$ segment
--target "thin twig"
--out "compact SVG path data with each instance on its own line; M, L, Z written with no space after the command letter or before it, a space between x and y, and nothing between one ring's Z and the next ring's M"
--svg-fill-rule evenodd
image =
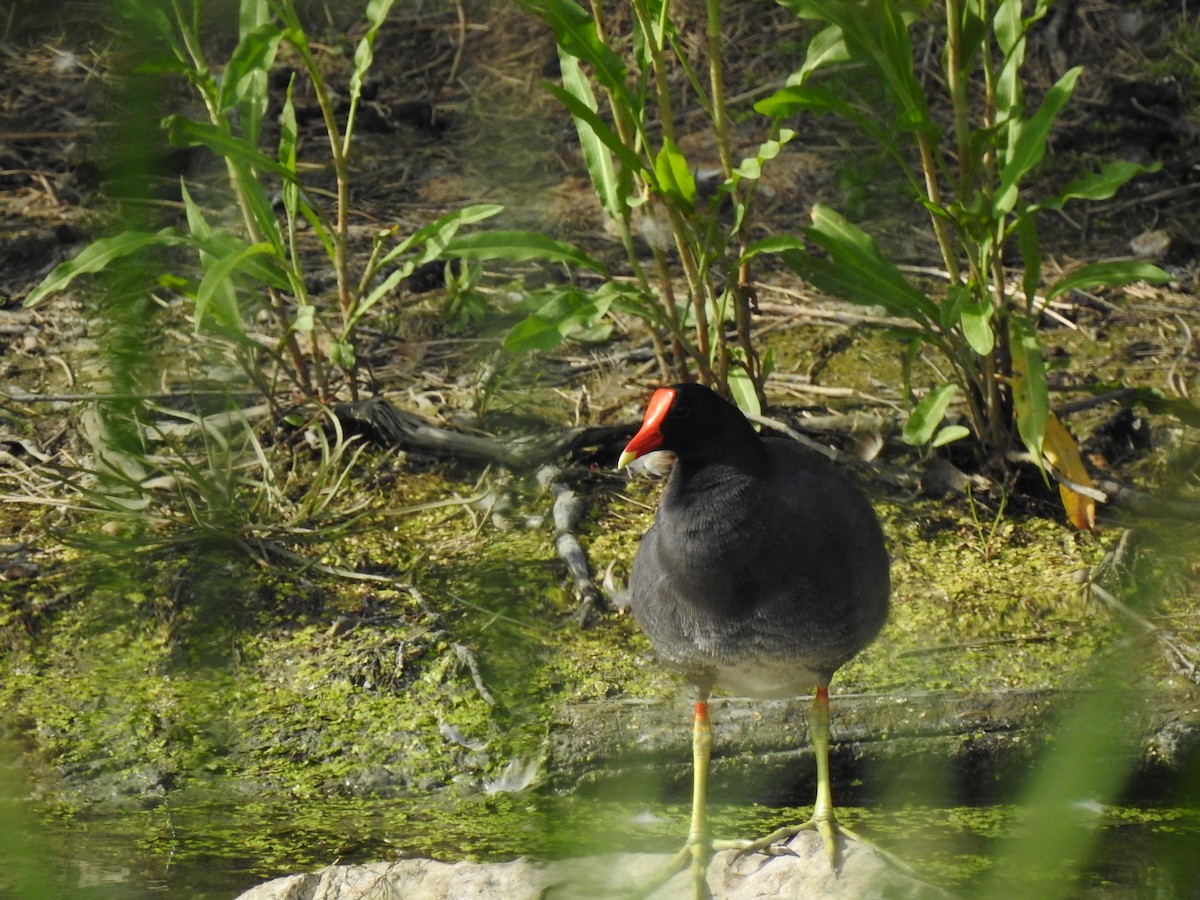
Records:
M462 0L453 0L458 18L458 43L446 82L446 88L453 87L457 79L466 47L467 32L468 32L466 13Z

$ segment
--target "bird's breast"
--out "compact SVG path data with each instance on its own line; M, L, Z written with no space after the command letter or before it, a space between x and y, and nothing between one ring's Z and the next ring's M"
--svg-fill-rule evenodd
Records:
M766 659L743 659L732 665L719 665L715 667L715 687L734 696L768 699L784 699L806 694L820 685L828 685L829 675L816 672L794 661L781 661Z

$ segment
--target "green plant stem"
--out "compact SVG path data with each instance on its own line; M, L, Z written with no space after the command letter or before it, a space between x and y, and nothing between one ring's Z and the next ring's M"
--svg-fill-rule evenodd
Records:
M729 132L723 73L722 37L720 23L720 0L706 0L707 36L712 119L724 178L727 183L733 182L733 203L742 209L741 221L734 236L738 239L739 257L743 257L747 244L744 232L745 223L749 215L750 200L749 191L743 191L742 182L733 180L734 165ZM750 325L751 313L751 297L749 264L747 260L727 274L728 292L732 302L737 342L745 358L746 370L761 404L766 405L758 356L753 344ZM720 371L725 373L728 357L723 338L724 329L719 327L718 334L722 340Z
M199 3L193 0L191 21L184 15L177 0L172 3L179 29L194 70L193 82L205 105L211 124L231 134L227 115L218 108L214 81L199 41ZM268 307L284 331L284 341L301 390L311 397L313 390L300 347L290 327L282 299L274 288L267 287ZM228 178L249 238L254 243L265 242L265 237L247 203L245 191L241 187L243 174L231 156L223 156Z
M637 153L640 145L636 127L631 124L627 110L619 103L613 95L611 89L606 86L605 91L613 118L615 128L623 144ZM598 39L605 44L609 44L606 28L605 19L602 5L599 0L592 0L591 11L597 34ZM628 213L626 209L625 223L628 230ZM636 258L631 255L631 260Z
M970 159L970 130L966 72L964 66L962 42L962 8L960 0L946 0L947 42L947 54L946 71L954 117L958 180L958 197L967 196Z
M713 384L708 327L708 319L702 280L682 213L670 198L663 197L688 288L689 296L693 309L696 344L694 356L702 383ZM667 68L661 43L657 40L655 26L643 0L636 0L631 4L645 38L650 57L661 131L664 139L675 143L675 129L672 98L667 78Z
M688 380L688 355L683 338L674 289L666 257L662 250L652 245L652 252L659 284L659 297L670 326L672 350L674 365L670 367L676 380Z
M672 231L684 273L693 310L695 339L696 344L694 357L703 384L710 385L715 383L709 337L709 325L703 281L692 246L688 239L687 229L681 211L668 202L667 207Z
M711 354L713 374L712 386L720 393L726 392L728 381L728 367L731 356L728 347L724 323L727 311L727 304L732 298L731 292L727 291L712 299L712 305L716 326L712 331L716 346ZM712 289L709 279L706 278L706 308Z
M1012 313L1005 283L1005 268L1000 253L1001 244L997 244L992 262L993 266L992 278L994 285L996 310L994 317L995 346L992 352L984 357L983 386L983 399L985 406L986 420L990 427L988 445L997 464L1002 465L1007 455L1012 417L1011 410L1005 411L1001 386L1000 373L1011 372L1011 361L1009 357L1008 327L1007 316Z
M352 331L356 298L351 288L347 261L349 200L349 156L343 152L343 142L327 87L316 61L304 40L294 40L290 41L297 51L313 85L316 99L321 112L329 144L336 183L336 215L335 230L332 238L333 262L343 326L341 341ZM348 381L352 400L358 400L356 372L351 370ZM285 5L290 17L296 18L294 6L290 0ZM320 369L323 357L314 357L314 364Z
M943 208L943 201L938 180L938 168L936 162L937 151L933 138L929 133L922 132L917 134L917 140L925 182L927 197L931 205L937 208ZM961 267L945 220L939 215L930 210L929 215L938 245L952 283L957 285L961 280Z
M661 44L654 39L655 33L654 23L645 7L644 0L634 0L631 5L642 29L651 58L652 72L655 88L655 100L658 105L660 126L664 138L677 144L670 87L668 83L666 65Z
M707 38L712 114L712 120L724 177L727 181L732 178L733 164L728 128L723 79L720 22L720 0L707 0Z
M671 354L674 364L669 360L666 347L661 337L651 328L651 337L661 375L666 380L676 377L680 380L686 380L686 352L680 337L680 328L672 284L665 260L660 250L651 245L659 288L658 295L670 326ZM625 205L615 223L623 249L639 287L647 297L653 294L650 283L636 251L631 227L629 207ZM638 129L631 125L628 111L618 102L611 89L605 86L604 91L607 98L615 129L622 143L636 154L641 144L638 135ZM591 0L590 9L598 40L605 44L609 44L605 14L600 0Z

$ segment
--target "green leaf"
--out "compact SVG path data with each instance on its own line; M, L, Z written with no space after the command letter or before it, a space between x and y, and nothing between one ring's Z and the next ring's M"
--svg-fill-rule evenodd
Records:
M278 151L278 158L280 165L294 173L296 169L298 136L298 126L293 98L293 92L295 77L293 76L288 83L284 103L279 116L280 133ZM283 197L286 214L290 223L296 217L300 192L297 181L285 181L283 187Z
M675 143L670 138L664 138L662 147L656 156L654 166L658 181L659 189L662 195L689 209L693 209L696 198L696 188L694 178L686 159Z
M304 333L309 333L314 329L316 316L316 307L310 304L304 304L297 306L295 318L291 326L293 331Z
M1086 289L1096 287L1118 287L1138 281L1146 281L1152 283L1163 283L1171 281L1171 276L1160 268L1149 263L1125 260L1113 260L1086 265L1055 283L1046 293L1047 301L1076 289Z
M250 245L240 237L223 230L214 230L205 218L202 210L192 197L185 183L181 178L181 191L190 232L199 252L201 264L206 271L216 260L245 250ZM283 258L273 245L273 253L265 258L250 254L245 260L244 273L263 283L282 290L291 290L292 286L284 270Z
M243 34L269 21L271 13L269 4L271 0L240 0L238 14L239 34Z
M791 75L788 80L788 85L802 85L811 74L827 66L851 61L851 55L847 47L841 27L837 25L828 25L811 39L805 53L805 61L800 69Z
M381 300L388 295L406 278L415 270L418 264L416 260L410 259L392 271L381 281L364 297L359 301L352 311L346 322L343 330L348 331L353 328L362 317ZM436 257L438 253L431 253L430 258Z
M352 344L344 341L332 341L329 345L329 358L331 362L346 371L352 371L356 364L356 354Z
M805 242L794 235L782 234L761 239L748 245L738 260L739 264L746 262L760 255L768 254L778 254L788 251L805 251Z
M980 356L985 356L991 353L994 348L995 340L990 321L993 307L988 303L977 309L964 308L960 317L960 323L964 337L973 351Z
M163 74L176 75L185 78L189 77L194 71L191 65L175 56L151 53L140 58L132 70L136 74L144 74L159 75Z
M930 129L924 90L914 71L912 46L908 34L908 23L920 13L917 3L906 8L899 3L870 0L866 2L847 2L843 0L779 0L802 17L815 18L840 30L845 51L839 47L836 33L819 33L820 42L815 54L823 65L825 56L834 61L843 51L849 60L869 66L890 96L900 120L919 130ZM802 82L811 69L807 64L792 78Z
M755 104L754 110L775 119L788 118L805 111L820 114L834 114L855 125L894 157L902 158L899 145L891 133L880 125L876 118L865 114L845 99L842 91L811 84L786 86Z
M993 27L998 48L1006 55L1010 55L1024 36L1026 29L1021 17L1022 7L1022 0L1000 0L993 18Z
M298 184L296 173L260 151L244 138L233 135L225 128L192 121L176 114L162 120L170 142L187 146L204 146L229 161L235 174L235 189L239 192L262 234L272 245L274 253L281 258L285 255L284 241L275 212L258 175L262 172L273 172L289 183Z
M218 98L218 111L225 113L236 107L239 111L242 134L251 145L257 145L262 121L268 105L268 73L273 63L282 33L276 25L267 22L243 34L222 73Z
M207 316L211 314L215 322L221 327L235 331L243 330L241 315L236 303L236 294L231 289L230 280L239 269L244 269L248 260L255 256L273 254L273 247L267 243L259 243L248 246L214 261L208 268L197 290L195 302L195 328L199 330Z
M185 213L190 233L195 237L201 240L206 240L212 237L212 230L200 207L194 200L188 188L185 180L181 176L180 181L181 196L184 204Z
M610 149L628 171L640 175L648 181L652 187L657 187L657 180L655 174L632 149L625 145L609 125L592 109L579 99L556 85L545 82L544 88L563 104L575 120L577 131L582 121L600 142Z
M347 329L352 328L363 315L413 272L416 267L443 255L446 248L461 226L485 220L501 212L504 207L494 204L478 204L450 213L419 229L397 244L378 261L372 273L376 273L420 245L422 250L391 272L380 282L355 306L345 325ZM378 239L384 239L390 232L385 230Z
M26 298L23 305L27 308L35 306L49 295L63 290L78 276L100 272L117 259L131 255L152 247L170 247L191 244L191 239L178 234L170 227L154 233L127 231L112 237L101 238L86 247L75 257L56 266L46 277Z
M1023 122L1014 119L1010 124L1008 154L1000 175L1000 181L994 201L994 206L998 213L1005 214L1012 211L1016 204L1020 185L1023 179L1043 158L1051 128L1060 110L1069 99L1082 69L1078 66L1066 72L1046 94L1038 111L1031 119Z
M585 164L597 196L608 215L616 221L622 220L624 212L624 202L629 192L628 179L621 180L614 165L611 151L604 140L600 138L593 126L583 119L573 116ZM589 81L576 58L560 49L559 53L563 90L596 115L598 105ZM611 140L619 140L616 135L611 133Z
M138 27L148 27L165 46L175 47L176 33L174 26L164 10L164 4L150 0L116 0L114 7L118 14L136 23Z
M433 252L426 254L419 262L426 262L436 257L461 226L483 221L496 215L503 211L503 206L495 204L478 204L449 213L422 227L401 241L384 255L379 264L381 266L387 265L420 244L424 243L430 246Z
M1110 198L1128 181L1140 174L1158 172L1162 164L1158 162L1148 165L1127 161L1113 161L1105 165L1100 171L1077 178L1068 183L1056 197L1039 204L1039 208L1052 209L1060 209L1069 199L1102 200Z
M906 316L923 323L938 322L938 308L927 296L912 286L896 266L880 254L872 238L830 208L818 205L812 211L813 226L805 229L805 235L828 253L828 258L819 258L809 253L799 244L793 249L783 249L778 252L784 262L823 291L861 305L880 306L893 315ZM776 245L778 241L772 241L768 246ZM758 247L768 242L759 242Z
M931 390L912 411L902 430L902 439L907 443L914 446L922 446L930 442L943 419L947 409L958 387L952 383L945 383Z
M973 61L978 58L986 45L989 29L981 14L980 4L976 2L970 2L962 5L961 10L961 30L960 45L963 55L963 65L964 69L972 65Z
M954 306L954 320L950 324L958 324L968 344L976 354L983 356L993 352L995 340L991 322L994 312L994 306L984 286L960 284L952 287L947 300Z
M1042 258L1041 246L1036 225L1036 216L1032 214L1017 216L1014 229L1017 237L1019 251L1024 269L1022 286L1028 308L1033 306L1041 278Z
M379 30L384 23L395 0L371 0L367 5L365 13L368 23L368 30L357 46L355 53L355 68L350 81L350 95L353 100L357 100L361 94L362 84L369 69L373 62L373 46Z
M591 65L599 83L611 92L623 104L629 100L625 81L627 70L619 55L599 38L591 15L571 0L517 0L518 5L544 21L553 29L557 45L568 53Z
M783 147L797 134L793 129L781 128L777 138L769 139L762 143L754 156L743 159L733 173L741 178L752 179L757 179L761 177L764 163L777 157Z
M955 424L943 427L933 438L930 444L931 448L936 448L946 444L969 436L971 432L966 426Z
M735 365L730 367L727 373L727 382L731 397L739 409L746 413L754 415L760 415L762 411L758 395L753 382L746 370L740 366Z
M365 14L368 21L368 29L356 47L354 58L355 67L349 82L350 111L345 129L343 152L348 152L353 123L365 78L373 62L373 47L379 31L391 9L394 0L370 0L367 5Z
M214 233L202 210L192 197L185 180L181 177L180 186L190 233L199 243L198 249L201 267L207 274L219 259L236 253L246 245L241 239L225 233ZM218 294L215 304L219 309L236 309L237 301L234 286L226 280L221 286L208 289ZM200 311L199 291L192 298L197 303L196 328L200 327L202 316ZM210 297L205 300L205 306L214 300Z
M553 240L538 232L491 230L456 236L447 242L442 252L447 256L474 259L500 259L510 261L540 260L565 263L594 271L602 275L608 275L608 270L605 265L574 245Z
M904 395L908 403L915 406L915 398L912 380L912 372L928 337L924 332L911 329L888 329L887 334L889 338L906 341L905 351L901 358L901 378Z
M614 291L607 291L603 288L590 295L573 289L556 289L548 301L543 304L531 315L514 326L504 338L503 345L506 350L515 353L551 349L559 344L576 329L592 327L607 311L618 294Z
M163 126L167 129L169 140L175 144L185 146L204 146L221 157L231 159L261 172L271 172L287 180L297 181L296 174L262 152L245 140L211 124L196 122L178 115L170 115L163 120Z
M1026 43L1025 35L1026 29L1021 16L1022 0L1000 0L993 20L993 31L996 37L996 42L1003 56L995 81L997 120L1001 122L1018 119L1023 114L1022 99L1023 84L1020 72L1025 57Z
M1018 431L1028 451L1041 469L1042 447L1049 408L1048 391L1045 374L1044 356L1034 324L1024 316L1014 315L1009 318L1009 346L1012 363L1012 398Z
M502 344L505 350L518 354L528 352L549 350L559 345L564 339L560 322L536 316L530 316L511 328L505 337Z
M365 17L371 27L377 29L382 26L393 5L393 0L369 0L365 10Z

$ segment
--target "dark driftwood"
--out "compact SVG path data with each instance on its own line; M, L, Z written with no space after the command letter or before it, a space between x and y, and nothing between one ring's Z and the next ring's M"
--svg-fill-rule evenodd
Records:
M902 800L910 793L915 803L925 794L956 797L960 802L991 802L1014 799L1059 715L1077 693L1058 690L1006 690L978 693L924 692L890 695L839 695L831 691L832 724L831 767L836 802L853 805ZM550 726L547 767L557 788L614 795L670 792L685 797L690 785L692 713L687 689L674 700L657 702L599 701L561 707ZM776 805L810 805L815 789L815 770L808 733L808 699L766 701L719 697L710 702L714 735L711 796ZM1200 752L1200 716L1192 709L1184 714L1168 697L1152 698L1125 722L1132 739L1122 753L1138 753L1140 777L1169 779L1175 769Z
M377 397L355 404L338 404L333 411L343 426L353 431L366 432L381 443L431 455L496 463L512 469L527 470L548 462L577 449L615 444L628 439L636 430L636 424L608 426L582 426L569 429L555 435L500 440L486 436L469 434L440 426L416 414L399 409L384 398Z
M496 463L515 470L528 470L553 461L570 452L590 447L611 448L614 460L619 447L637 431L637 423L603 426L578 426L557 434L501 440L442 427L416 414L399 409L384 398L375 397L356 404L338 404L333 411L346 429L365 432L381 443L431 455ZM1200 504L1144 494L1108 479L1101 479L1097 485L1109 502L1140 514L1163 518L1200 519ZM821 452L841 466L868 470L872 478L905 490L920 490L922 477L909 469L876 461L864 462L832 448L822 448ZM759 419L810 446L814 443L778 421ZM976 480L961 474L963 482Z
M567 568L580 604L575 619L581 628L590 627L596 614L607 608L602 591L593 583L587 554L576 534L585 509L584 500L557 477L550 486L554 499L552 514L555 530L555 550Z

